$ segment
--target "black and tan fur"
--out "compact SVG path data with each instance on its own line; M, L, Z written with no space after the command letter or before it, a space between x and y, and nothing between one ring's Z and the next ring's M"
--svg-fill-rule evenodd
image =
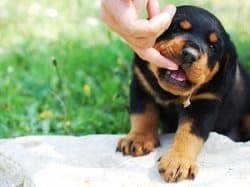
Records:
M238 62L235 47L221 24L215 16L203 9L191 6L182 6L177 8L177 12L169 29L162 34L156 41L155 47L163 55L175 62L180 68L176 74L175 72L160 68L151 63L145 62L136 55L133 64L133 77L130 89L130 97L131 129L127 137L123 138L119 141L117 149L126 155L139 156L147 154L160 144L157 135L157 129L160 122L165 132L176 132L172 145L169 149L161 158L159 162L159 172L164 180L168 182L176 182L185 179L193 179L198 172L198 168L195 162L198 155L204 143L209 136L209 132L214 131L228 136L237 141L246 141L250 140L250 76L246 73Z

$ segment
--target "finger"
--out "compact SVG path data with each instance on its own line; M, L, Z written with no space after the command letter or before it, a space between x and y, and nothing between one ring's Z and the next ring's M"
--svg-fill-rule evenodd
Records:
M176 7L172 5L169 5L165 7L163 11L159 14L157 15L159 15L163 14L161 18L160 15L158 20L156 20L156 26L154 26L158 28L158 30L157 37L162 34L162 33L168 29L176 12ZM150 21L153 22L155 21L153 17Z
M167 6L163 8L161 12L163 13L167 13L170 14L171 17L174 18L172 17L176 14L176 10L177 10L175 6L170 4L171 5L167 5Z
M146 9L147 4L147 0L136 0L132 1L134 6L136 10L138 15L140 15L142 11Z
M118 33L120 33L119 25L118 25L116 21L109 12L106 8L105 6L102 6L100 15L100 19L104 22L114 31Z
M120 35L131 45L133 45L140 48L145 48L152 47L155 42L155 39L153 39L150 37L132 37L125 32L124 29L121 28L116 21L108 11L106 8L107 7L102 7L100 15L101 20L105 22L112 30L116 32Z
M134 37L156 37L158 36L168 28L171 23L173 17L175 13L176 9L174 6L170 5L165 8L164 12L159 13L161 14L156 15L152 18L150 20L140 19L130 21L126 23L128 28L130 28L130 35Z
M159 67L168 69L172 70L176 70L178 69L178 65L175 64L175 63L161 55L156 49L152 48L143 49L137 48L132 46L132 47L139 56L144 60L154 64L158 66Z
M147 48L152 47L155 43L155 38L149 37L132 37L130 36L119 27L111 17L107 16L102 16L102 18L110 28L125 39L128 43L129 44L136 47L141 48Z
M148 17L151 18L155 16L160 13L160 9L158 0L149 0L147 4L147 9Z
M148 48L152 47L155 43L155 39L150 37L139 37L133 38L127 37L123 35L123 36L130 44L131 45L132 45L139 48Z

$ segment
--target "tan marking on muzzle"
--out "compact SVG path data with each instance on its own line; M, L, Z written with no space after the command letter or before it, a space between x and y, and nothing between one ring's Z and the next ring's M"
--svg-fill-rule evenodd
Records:
M189 81L190 81L195 84L200 85L204 84L210 81L218 71L219 69L219 64L217 61L215 65L212 70L208 66L208 59L207 54L205 54L201 56L199 60L192 64L191 67L185 69Z
M164 40L159 42L155 44L154 48L158 50L163 56L170 58L175 58L180 55L186 43L185 39L184 39L181 37L175 37L174 39L168 40Z

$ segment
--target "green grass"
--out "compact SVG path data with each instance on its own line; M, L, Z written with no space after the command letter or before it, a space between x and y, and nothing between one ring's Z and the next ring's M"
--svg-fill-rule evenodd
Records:
M132 52L118 36L112 33L98 20L99 8L99 0L88 1L82 0L75 1L57 0L52 1L46 0L33 1L25 0L16 1L1 0L0 5L0 123L0 137L11 137L32 134L71 134L78 135L94 133L126 133L129 127L128 106L128 91L130 79L130 69ZM161 1L162 5L167 2L199 5L207 8L220 18L236 43L239 51L241 61L250 69L248 62L250 56L250 32L247 30L250 4L246 1L237 2L232 0L225 3L217 0L201 1L196 0L188 1ZM51 62L56 59L57 67Z

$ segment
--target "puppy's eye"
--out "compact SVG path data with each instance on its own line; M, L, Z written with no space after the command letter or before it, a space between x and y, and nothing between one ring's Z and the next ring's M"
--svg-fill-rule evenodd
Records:
M209 47L212 52L216 52L217 48L217 43L218 45L219 39L218 34L215 32L211 32L209 35L208 39L208 43Z
M182 32L183 30L180 26L176 26L175 31L176 32Z
M182 32L183 31L179 25L177 24L175 24L172 29L173 31L179 33L177 32Z
M216 44L209 44L209 48L212 52L216 52Z

